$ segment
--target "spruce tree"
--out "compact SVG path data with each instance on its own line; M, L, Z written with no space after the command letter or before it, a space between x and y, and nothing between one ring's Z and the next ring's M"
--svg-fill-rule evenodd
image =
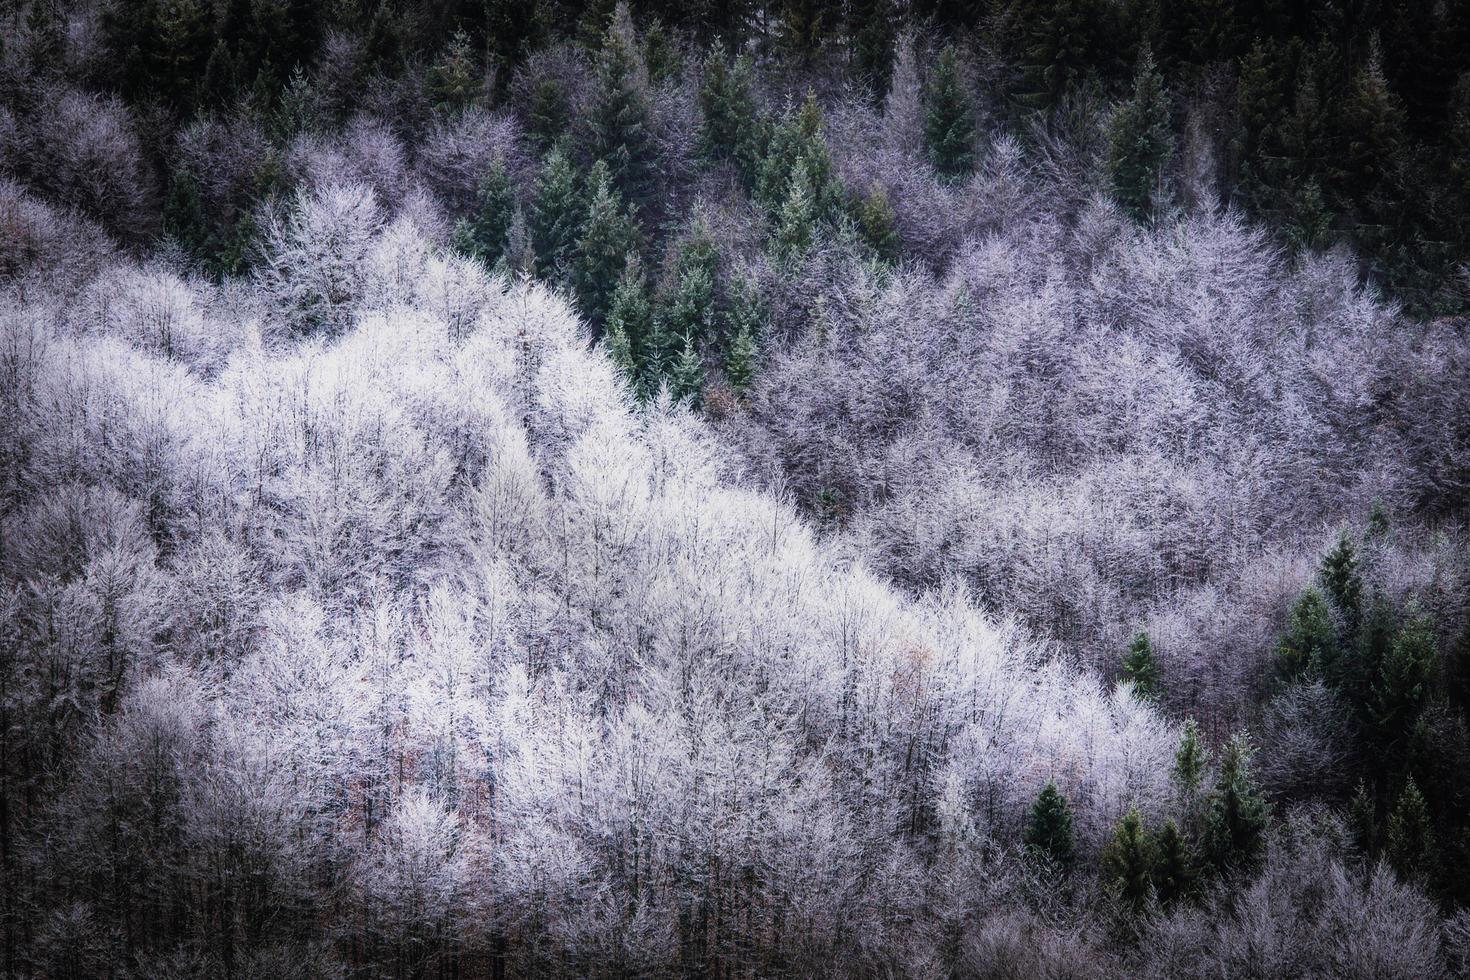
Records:
M778 260L789 264L798 262L805 257L815 238L816 226L816 207L806 163L802 161L798 163L791 179L786 198L780 210L772 241L772 253Z
M1193 718L1188 718L1185 723L1176 755L1172 775L1186 799L1192 798L1200 788L1209 763L1209 753L1200 735L1198 724Z
M716 290L719 267L719 254L702 211L697 212L692 224L690 237L681 245L674 267L674 289L661 312L668 330L677 337L691 336L697 348L718 335L719 314Z
M1318 575L1324 592L1345 625L1349 642L1356 631L1362 614L1362 597L1363 585L1358 566L1357 550L1347 532L1343 531L1334 547L1324 556Z
M205 258L208 250L209 229L205 218L202 194L197 180L188 170L181 170L173 175L163 209L163 227L165 233L196 258Z
M607 319L610 352L614 353L615 363L620 356L626 356L626 363L618 363L624 369L633 390L641 396L656 388L663 371L662 352L653 348L652 328L653 316L646 280L637 256L630 256L611 298ZM613 349L613 333L620 334L626 346L626 355Z
M732 162L748 186L755 178L759 167L762 138L762 124L752 92L752 68L750 60L743 56L728 64L722 47L716 47L706 59L699 98L702 117L701 134L701 150L711 160Z
M1101 875L1104 886L1112 896L1134 912L1141 912L1147 905L1153 891L1155 874L1158 866L1158 850L1154 840L1144 827L1139 811L1133 807L1115 825L1112 837L1101 854Z
M945 179L957 179L973 170L975 156L975 134L974 111L961 75L958 57L953 46L946 46L940 55L925 95L924 139L929 159L936 172Z
M1149 220L1161 198L1162 179L1172 148L1169 100L1151 55L1145 49L1135 76L1132 96L1117 109L1109 129L1109 172L1115 198L1123 209L1137 221Z
M608 357L635 397L642 399L642 393L639 370L634 357L627 331L622 320L615 315L610 313L605 331L603 344Z
M848 23L849 41L854 76L876 102L882 99L888 90L895 57L895 13L892 0L856 0L849 9Z
M1428 618L1414 613L1400 630L1381 665L1373 693L1374 717L1382 747L1401 751L1405 749L1429 694L1429 682L1434 670L1437 653L1435 639Z
M619 3L597 59L596 83L587 119L589 134L587 149L591 157L605 161L614 185L626 201L640 209L651 200L653 192L653 164L655 152L651 128L649 82L626 3Z
M1058 790L1054 782L1048 782L1033 805L1024 834L1024 843L1028 854L1054 868L1065 871L1070 868L1075 859L1075 843L1072 812L1067 800Z
M481 96L483 75L473 53L468 35L462 29L455 31L440 58L431 68L429 74L430 89L437 108L446 112L459 112L477 102Z
M702 398L704 382L704 373L702 360L691 337L686 335L683 342L683 347L670 372L669 381L671 394L676 400L687 401L694 406L698 406Z
M540 80L533 91L527 114L527 130L536 144L544 150L552 147L560 136L566 132L570 124L570 110L567 93L562 83L554 77Z
M799 168L804 167L812 203L813 220L819 222L833 218L843 207L843 191L833 172L833 165L824 134L822 112L810 92L798 111L787 110L770 135L755 190L755 199L770 215L777 216L788 200L793 180Z
M1347 816L1348 828L1355 845L1365 857L1371 858L1377 850L1377 828L1376 807L1371 793L1365 781L1360 779L1350 802Z
M1160 668L1152 649L1151 642L1146 632L1140 631L1134 637L1123 658L1123 668L1126 679L1132 682L1135 696L1144 701L1153 702L1157 701L1161 693Z
M1202 833L1201 848L1204 861L1215 873L1227 876L1253 870L1259 862L1265 848L1265 835L1269 821L1269 809L1251 769L1253 750L1248 736L1243 732L1232 737L1222 758L1216 784L1211 795Z
M857 222L862 238L880 260L893 263L898 260L902 251L902 243L896 228L897 217L889 201L886 190L879 184L875 182L857 208Z
M1168 820L1158 834L1156 841L1156 860L1153 871L1153 887L1160 905L1167 910L1189 895L1193 887L1194 875L1193 861L1189 846L1173 820Z
M599 160L588 174L589 196L586 216L577 242L574 283L582 315L597 327L602 324L611 298L630 254L636 251L639 242L636 227L612 181L610 172L604 161Z
M515 204L508 173L502 161L497 159L481 182L477 195L477 209L471 218L459 220L454 231L454 243L459 250L468 256L477 259L488 267L492 266L506 253Z
M1437 852L1433 830L1427 805L1413 778L1409 777L1395 804L1387 822L1383 854L1391 866L1404 880L1425 880L1435 871Z
M757 340L748 327L743 325L736 333L729 346L725 363L725 373L732 390L739 396L743 396L749 389L754 379L755 364L759 351Z
M1388 660L1398 628L1396 613L1391 603L1382 595L1374 595L1367 605L1353 643L1344 649L1336 675L1337 689L1354 711L1355 717L1366 730L1373 731L1376 706L1375 693L1384 663Z
M1337 631L1331 610L1321 592L1314 588L1308 588L1301 594L1291 610L1287 629L1278 643L1278 672L1282 679L1289 681L1308 675L1331 677L1337 669L1338 648Z
M538 261L538 269L541 274L556 281L564 281L569 277L585 212L585 204L579 185L578 173L565 146L558 143L547 156L537 183L536 198L531 217L531 235Z

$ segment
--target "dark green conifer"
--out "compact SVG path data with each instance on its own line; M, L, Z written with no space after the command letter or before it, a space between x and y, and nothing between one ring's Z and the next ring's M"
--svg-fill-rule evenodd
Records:
M1135 635L1123 657L1123 667L1125 678L1132 682L1135 696L1142 700L1152 702L1157 701L1161 692L1161 671L1153 651L1151 642L1146 632L1140 631Z
M975 158L975 133L974 110L960 71L958 56L953 46L947 45L940 54L925 94L924 136L926 149L932 166L941 177L952 180L972 172Z
M1110 125L1108 166L1115 199L1124 210L1138 221L1150 220L1163 197L1163 178L1173 144L1169 99L1150 53L1145 50L1135 75L1132 95L1117 110Z
M1024 843L1028 854L1054 868L1065 871L1070 868L1075 859L1075 841L1072 812L1067 800L1058 790L1054 782L1048 782L1033 805L1024 833Z

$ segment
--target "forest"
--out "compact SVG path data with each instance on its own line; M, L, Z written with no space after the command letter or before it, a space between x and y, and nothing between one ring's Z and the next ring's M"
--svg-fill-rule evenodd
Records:
M1470 62L1468 0L621 0L0 0L0 978L452 980L526 978L1470 978Z

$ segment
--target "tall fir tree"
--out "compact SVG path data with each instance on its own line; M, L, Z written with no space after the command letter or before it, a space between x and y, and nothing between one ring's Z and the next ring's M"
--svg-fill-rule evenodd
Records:
M702 359L692 337L685 335L682 348L669 373L669 385L671 394L676 400L685 401L696 407L701 403L705 378Z
M1076 846L1072 812L1069 803L1053 782L1048 782L1033 805L1024 831L1024 843L1028 854L1054 868L1063 871L1070 869L1076 858Z
M1392 751L1396 760L1400 762L1429 695L1429 683L1435 671L1437 654L1435 637L1428 618L1415 612L1400 629L1380 666L1377 681L1373 690L1373 712L1381 748Z
M1160 905L1167 910L1192 893L1195 873L1188 842L1180 832L1173 819L1166 821L1156 837L1156 860L1153 871L1153 881L1154 891Z
M1188 718L1185 723L1176 755L1172 775L1182 794L1187 799L1193 797L1200 789L1209 765L1209 752L1201 736L1198 724L1193 718Z
M1161 671L1147 632L1139 631L1133 638L1123 658L1123 669L1125 678L1132 682L1135 696L1144 701L1156 702L1161 694Z
M752 91L752 65L748 57L742 56L728 64L723 47L717 47L706 57L699 95L701 114L701 150L709 159L733 163L748 187L756 179L762 151L762 131L764 127Z
M454 231L454 243L461 252L478 260L488 267L493 266L507 251L512 220L516 207L507 170L503 162L497 159L481 182L477 195L477 209L470 218L459 220Z
M1104 887L1113 898L1135 913L1143 912L1153 895L1155 874L1158 864L1158 849L1152 835L1147 831L1137 808L1131 808L1116 824L1111 838L1105 846L1101 856L1101 877Z
M817 209L806 162L800 161L791 178L786 198L780 210L772 240L772 252L778 260L789 265L798 263L805 258L815 239L817 220Z
M975 132L974 109L961 74L958 55L953 45L947 45L940 54L925 94L924 137L926 150L931 164L941 177L952 180L972 172L975 160Z
M1363 586L1356 548L1347 532L1343 531L1334 547L1324 555L1318 576L1324 592L1345 626L1344 644L1352 642L1362 615Z
M1114 197L1125 211L1136 220L1145 221L1152 218L1163 199L1163 178L1173 146L1170 103L1162 78L1146 48L1135 75L1132 95L1116 111L1110 125L1108 166Z
M1384 844L1384 857L1402 879L1424 881L1434 873L1437 863L1437 851L1434 833L1427 804L1413 778L1409 776L1387 821Z
M656 349L653 340L653 311L641 262L633 255L626 264L611 298L607 319L610 350L619 366L624 369L633 391L641 397L655 390L665 371L663 351ZM621 336L627 352L615 350L612 338L615 333ZM620 362L619 357L626 357L625 362Z
M569 279L586 207L577 170L564 144L556 144L547 155L538 179L530 223L532 240L537 257L537 267L541 275L562 283Z
M592 104L586 117L588 131L587 152L593 158L605 161L614 185L626 202L641 210L653 197L655 154L651 118L649 80L626 3L619 2L597 58Z
M605 162L600 160L592 167L588 177L589 196L586 215L577 243L574 283L581 313L598 329L604 321L610 300L630 255L638 249L637 228L612 181L611 173Z
M1228 876L1252 871L1259 863L1265 848L1265 837L1269 822L1269 808L1252 770L1253 750L1249 737L1243 732L1232 737L1223 755L1205 819L1201 842L1202 858L1216 874Z
M896 227L897 216L889 200L886 189L875 181L857 207L857 225L863 240L880 260L887 262L897 262L902 254L902 243Z
M1338 647L1337 629L1330 607L1320 591L1309 587L1299 596L1290 613L1287 629L1279 641L1277 658L1279 675L1285 680L1292 680L1309 675L1330 678L1337 669Z
M896 14L892 0L855 0L848 9L848 43L854 76L859 85L863 86L874 101L880 101L888 90L895 57Z

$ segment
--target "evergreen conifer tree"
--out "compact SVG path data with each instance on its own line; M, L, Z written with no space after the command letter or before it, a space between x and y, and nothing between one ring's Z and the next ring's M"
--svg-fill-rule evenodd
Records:
M816 207L809 174L805 161L800 161L792 176L785 201L780 210L772 244L772 252L778 260L788 263L795 263L804 258L814 241L816 229Z
M536 252L540 274L562 282L569 277L585 212L585 204L579 185L578 173L565 146L558 143L547 155L537 183L536 198L530 221L532 241Z
M1335 546L1324 556L1319 572L1319 578L1324 592L1343 621L1348 634L1345 639L1349 642L1356 631L1362 612L1362 581L1358 566L1357 550L1348 534L1344 530Z
M1133 683L1135 695L1142 700L1152 702L1157 701L1161 692L1160 681L1160 668L1152 649L1151 642L1146 632L1141 631L1136 634L1123 658L1123 666L1125 677Z
M1413 613L1394 639L1380 667L1373 691L1373 713L1382 747L1403 751L1429 696L1429 682L1434 672L1437 653L1435 638L1427 617Z
M654 348L652 333L653 316L646 280L637 256L630 256L620 277L611 299L607 319L610 351L617 363L620 356L626 359L621 364L636 394L644 395L656 388L665 367L662 361L663 352ZM621 335L621 343L626 346L626 353L615 350L611 337L615 332Z
M1186 799L1193 797L1200 787L1209 763L1208 750L1201 738L1198 725L1193 718L1188 718L1185 723L1176 755L1173 776Z
M1067 800L1059 791L1054 782L1048 782L1033 805L1024 834L1024 841L1028 854L1059 870L1068 870L1075 859L1075 842L1072 812Z
M716 47L705 61L699 100L702 115L701 144L703 153L712 160L732 162L747 184L753 181L759 168L762 124L752 92L752 63L743 56L728 64L722 47Z
M946 179L955 179L968 173L973 169L975 157L975 128L973 107L961 76L958 56L953 46L946 46L940 55L925 95L925 115L924 132L925 144L931 164L939 175Z
M704 373L702 360L692 338L685 335L682 350L671 368L669 379L671 393L676 400L688 400L691 405L698 406L702 398L704 382Z
M1167 910L1189 895L1193 887L1194 875L1193 861L1188 844L1172 819L1167 821L1157 835L1156 844L1156 860L1153 871L1153 883L1155 894L1161 906Z
M609 169L600 159L588 174L589 196L586 215L576 247L575 287L582 314L597 327L602 324L611 298L630 254L636 251L638 243L636 227L612 181Z
M654 147L651 129L649 82L626 3L619 3L598 55L593 102L587 117L589 136L587 149L591 157L605 161L615 187L626 201L638 208L645 206L652 197Z
M1384 845L1384 856L1400 877L1406 880L1425 879L1432 874L1436 866L1436 844L1427 804L1413 778L1409 776L1387 821Z
M1262 856L1269 819L1269 809L1251 769L1253 750L1248 736L1243 732L1232 737L1222 758L1216 784L1210 798L1201 841L1202 855L1207 865L1218 874L1226 875L1253 870Z
M502 161L497 159L481 182L477 195L477 209L471 218L458 221L454 233L454 243L461 252L480 261L488 267L492 266L506 253L515 206L508 173Z
M1112 896L1134 912L1141 912L1147 906L1153 891L1155 874L1158 864L1158 850L1153 838L1144 827L1138 809L1132 808L1115 825L1112 837L1104 848L1101 859L1101 874L1104 886Z
M725 374L733 391L738 395L743 395L749 390L754 378L755 364L759 351L758 344L748 325L742 325L730 342L725 363Z
M1291 611L1287 630L1278 643L1278 670L1283 680L1293 680L1309 674L1331 678L1338 667L1338 647L1337 630L1330 607L1320 591L1308 587L1299 597Z
M1121 207L1137 221L1150 219L1162 197L1162 179L1173 145L1169 101L1162 79L1149 53L1145 50L1135 76L1132 96L1119 107L1111 123L1109 133L1109 169L1114 195Z
M875 182L858 206L857 213L858 228L863 239L879 259L889 262L897 261L901 254L902 244L896 228L897 217L890 203L885 188Z

